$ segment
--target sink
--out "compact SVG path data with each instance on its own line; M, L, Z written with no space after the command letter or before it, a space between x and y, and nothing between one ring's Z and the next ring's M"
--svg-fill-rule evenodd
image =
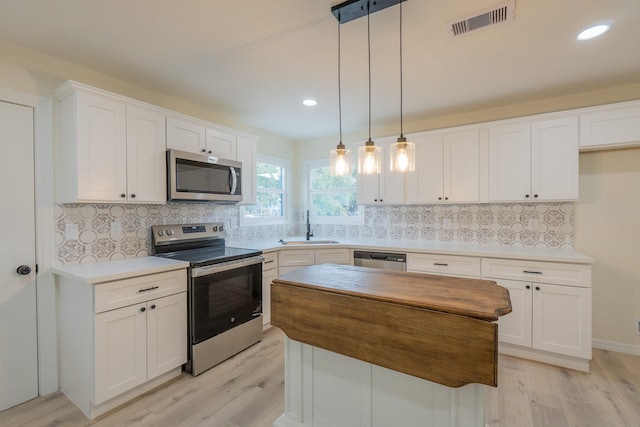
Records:
M284 245L300 245L321 244L336 244L340 242L333 240L296 240L286 241L282 239L278 242Z

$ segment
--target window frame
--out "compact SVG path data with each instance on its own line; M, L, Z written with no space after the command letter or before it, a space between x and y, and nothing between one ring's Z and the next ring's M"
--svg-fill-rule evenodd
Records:
M312 209L312 195L315 193L343 193L352 192L347 190L313 192L311 186L311 171L318 168L330 166L328 157L327 159L308 160L304 162L305 173L304 176L304 184L307 191L306 204L307 208L310 212L310 222L318 224L351 225L364 225L364 206L358 204L357 216L342 216L338 217L318 216L314 215ZM358 189L358 177L356 173L356 183L353 190L355 193L357 199Z
M265 163L277 166L282 168L284 175L283 186L282 191L266 190L262 190L256 186L256 204L241 206L239 213L240 217L239 220L240 226L254 226L261 225L290 224L291 208L290 202L291 174L291 160L262 154L258 153L256 156L256 183L257 181L257 163ZM249 208L257 205L258 195L260 192L269 193L281 193L283 197L283 215L278 217L245 217Z

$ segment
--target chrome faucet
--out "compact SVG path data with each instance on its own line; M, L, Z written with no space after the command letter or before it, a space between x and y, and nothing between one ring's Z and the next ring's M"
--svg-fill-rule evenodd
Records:
M310 224L309 210L307 210L306 223L306 240L310 240L310 237L313 237L313 232L311 231Z

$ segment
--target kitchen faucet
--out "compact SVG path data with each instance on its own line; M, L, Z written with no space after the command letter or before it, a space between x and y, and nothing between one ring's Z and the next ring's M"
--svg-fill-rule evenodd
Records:
M307 210L306 223L306 240L310 240L310 237L313 237L313 232L312 232L310 227L309 210Z

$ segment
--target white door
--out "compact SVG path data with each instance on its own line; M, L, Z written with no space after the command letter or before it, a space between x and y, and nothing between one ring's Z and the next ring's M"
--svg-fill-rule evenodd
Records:
M499 341L528 347L532 346L532 286L531 282L516 281L510 280L495 280L499 285L508 289L512 307L512 312L499 318L498 325L498 335Z
M5 162L0 171L0 198L3 202L0 219L5 226L3 233L5 241L9 244L0 259L0 411L36 397L38 392L36 305L35 247L34 190L34 159L33 108L0 102L0 145L3 151L3 158L12 160ZM27 266L32 271L27 274L26 268L19 274L17 269L21 266Z
M445 200L452 202L480 202L480 139L478 130L454 132L444 135L444 194Z
M416 144L416 171L406 173L406 195L408 203L437 203L443 200L443 135L421 135L418 137L409 139Z
M186 292L181 293L150 301L147 304L147 380L150 380L162 374L187 362L187 303Z

